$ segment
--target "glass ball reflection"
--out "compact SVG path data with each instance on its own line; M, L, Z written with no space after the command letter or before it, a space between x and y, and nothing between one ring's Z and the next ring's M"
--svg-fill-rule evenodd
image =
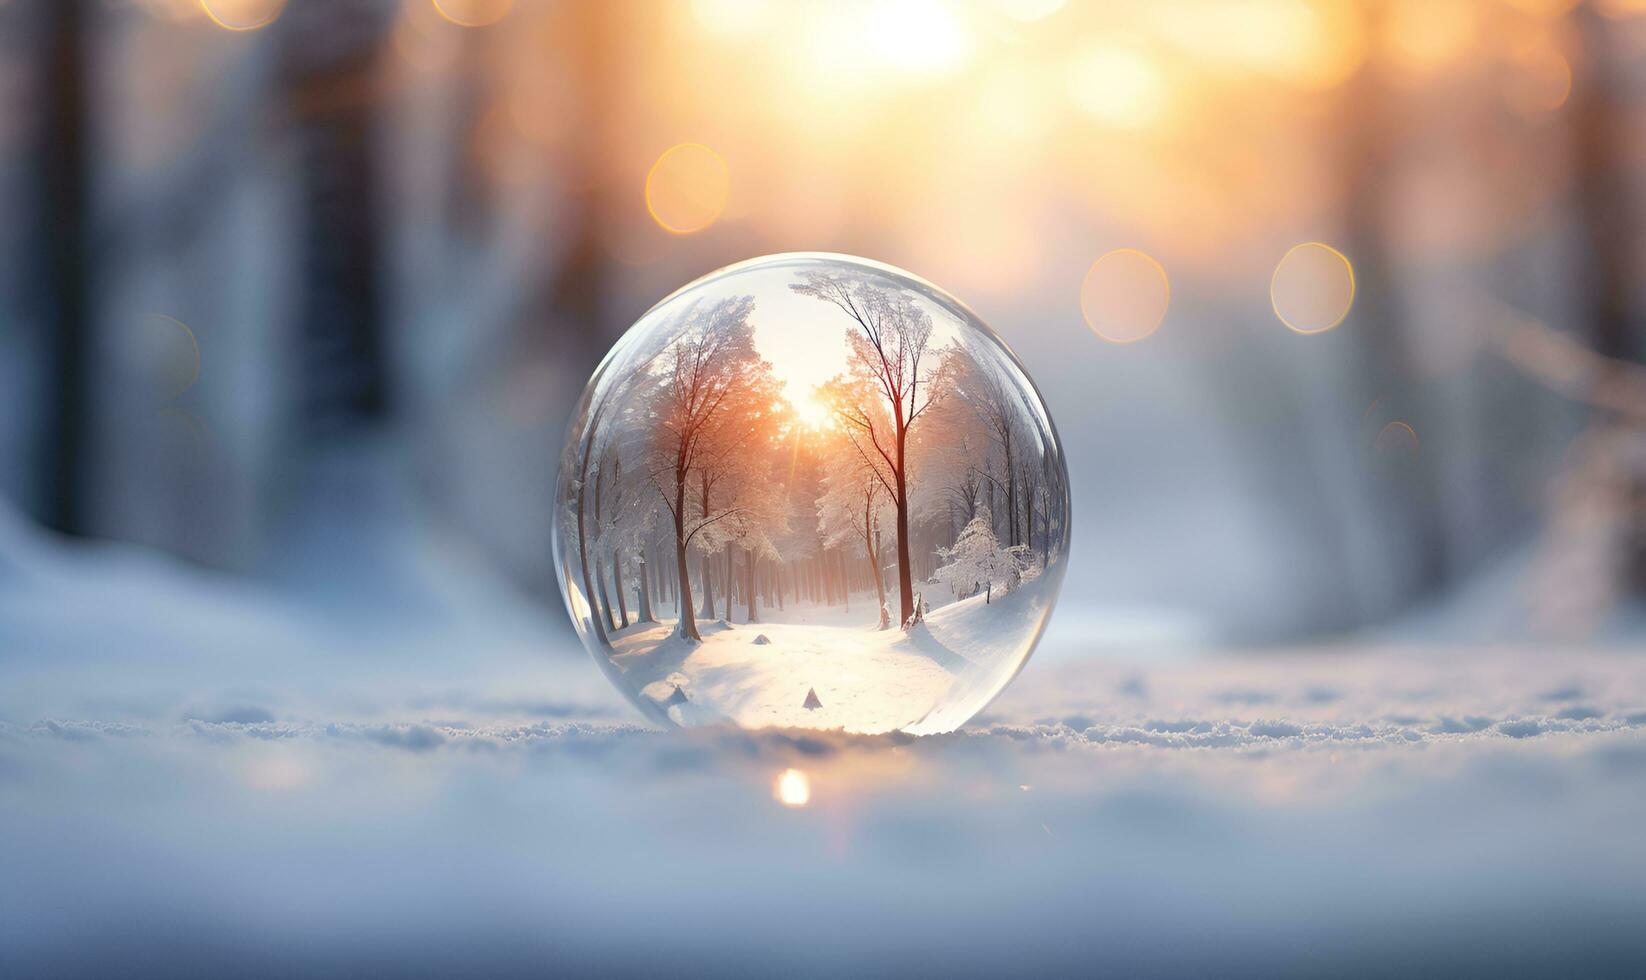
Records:
M600 668L650 719L666 725L713 724L927 734L955 730L992 700L1024 665L1049 619L1067 564L1070 521L1067 469L1051 418L1022 366L988 327L949 294L899 269L845 255L787 254L754 259L705 276L662 300L624 334L594 373L569 428L557 489L555 563L569 615Z

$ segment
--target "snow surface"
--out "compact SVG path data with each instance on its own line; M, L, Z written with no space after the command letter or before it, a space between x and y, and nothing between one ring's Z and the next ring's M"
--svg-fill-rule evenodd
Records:
M576 975L1116 975L1121 976L1642 975L1646 947L1646 660L1629 650L1432 647L1415 644L1149 659L1063 655L1034 664L973 724L946 736L650 730L581 653L552 605L517 597L438 537L415 540L387 559L421 601L336 615L334 602L220 578L128 550L69 549L0 521L0 976ZM784 804L773 787L790 768L806 777L808 802ZM771 635L777 650L783 623L727 632Z
M682 725L730 721L747 728L786 727L837 729L861 735L900 731L918 734L950 730L981 707L1014 670L1045 611L1046 599L1031 583L988 604L982 594L932 610L923 625L906 631L853 622L849 608L800 606L764 612L758 624L700 623L701 643L674 636L676 619L618 630L612 638L613 662L633 688ZM808 692L816 690L821 708L805 708ZM684 693L687 702L670 704L677 688ZM873 605L858 602L859 618Z

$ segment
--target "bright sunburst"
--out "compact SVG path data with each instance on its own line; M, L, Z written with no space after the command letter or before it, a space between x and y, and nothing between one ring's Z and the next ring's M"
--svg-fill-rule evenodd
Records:
M833 420L833 410L815 394L803 394L792 399L791 404L795 416L800 423L812 429L823 429L829 427Z

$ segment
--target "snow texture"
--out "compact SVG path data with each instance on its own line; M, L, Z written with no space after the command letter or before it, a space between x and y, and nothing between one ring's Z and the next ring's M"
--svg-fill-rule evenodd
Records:
M1646 954L1646 664L1634 653L1568 649L1333 648L1236 656L1135 659L1064 656L1031 666L979 720L950 736L858 735L791 730L659 732L642 725L550 615L449 567L429 581L470 584L372 624L336 620L302 599L240 586L130 552L71 553L22 536L0 552L0 976L583 975L833 976L842 974L1179 976L1534 975L1640 976ZM803 772L810 798L799 806L773 797L780 772ZM763 624L773 654L783 651L783 628ZM821 688L822 712L846 710Z

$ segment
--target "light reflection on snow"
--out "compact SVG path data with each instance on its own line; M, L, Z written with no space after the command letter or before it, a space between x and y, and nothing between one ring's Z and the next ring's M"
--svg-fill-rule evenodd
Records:
M811 796L810 781L806 773L798 769L790 768L780 773L774 785L774 798L787 807L794 808L805 807L810 801Z

